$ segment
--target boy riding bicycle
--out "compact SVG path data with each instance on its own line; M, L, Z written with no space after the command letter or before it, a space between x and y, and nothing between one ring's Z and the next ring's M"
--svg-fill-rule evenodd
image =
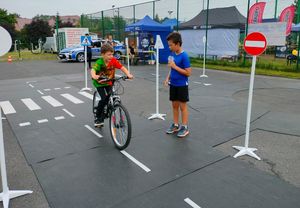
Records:
M94 126L96 127L100 127L104 125L104 108L107 104L109 100L109 96L111 92L112 88L112 81L105 81L108 79L113 79L115 75L115 69L119 69L130 79L134 78L133 77L133 76L117 59L113 57L114 50L112 46L108 44L104 44L101 48L101 58L97 60L91 71L91 75L93 82L94 87L96 88L98 92L101 99L98 104L97 113L97 119L96 117ZM106 78L106 80L101 80L102 76Z

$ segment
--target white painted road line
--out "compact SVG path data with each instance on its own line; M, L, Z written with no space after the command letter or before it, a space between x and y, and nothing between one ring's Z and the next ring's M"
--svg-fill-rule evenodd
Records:
M195 203L195 201L194 203L191 199L187 198L183 200L192 207L195 208L202 208Z
M44 95L44 93L39 90L36 91L38 92L42 95Z
M22 127L26 126L30 126L32 124L29 122L23 122L25 123L20 123L19 126Z
M51 89L44 89L44 91L51 91Z
M42 98L54 107L64 106L63 105L63 104L58 101L51 96L42 96Z
M264 48L266 43L265 41L254 41L248 40L245 42L245 46L247 47L251 47Z
M61 88L54 88L54 90L61 90Z
M31 84L28 85L32 88L33 88L35 87Z
M143 169L143 170L147 172L147 173L151 171L149 168L137 160L132 156L125 151L123 150L121 151L120 152L127 157L133 162Z
M27 84L36 82L38 81L28 81L26 82Z
M0 101L0 105L5 115L10 114L16 113L15 109L14 108L9 101L2 101L1 103Z
M211 86L213 84L205 83L203 84L206 86Z
M100 138L104 137L96 131L88 125L85 125L85 127L93 133Z
M69 87L63 87L66 89L70 89L72 87L67 86Z
M63 109L64 113L65 111L69 116L74 117L76 116L74 115L67 110L68 109Z
M194 83L199 84L203 84L200 82L194 81Z
M47 123L48 121L48 119L42 119L37 121L39 122L37 123Z
M74 103L74 104L78 104L85 103L83 101L77 98L70 94L66 93L67 94L61 94L61 96Z
M77 92L80 94L92 100L93 100L93 95L89 93L85 92Z
M62 120L66 118L63 116L58 116L60 117L56 117L53 119L58 120Z
M34 102L31 98L25 98L20 100L32 111L36 110L40 110L42 108Z

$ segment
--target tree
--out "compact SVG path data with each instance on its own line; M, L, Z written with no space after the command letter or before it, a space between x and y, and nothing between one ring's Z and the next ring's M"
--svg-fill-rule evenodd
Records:
M48 23L49 22L42 20L38 19L31 22L33 23L25 25L23 31L26 37L26 40L32 43L37 44L40 37L41 39L42 37L42 41L46 41L46 37L52 36L51 28Z
M61 22L59 25L60 28L67 27L74 27L76 26L72 24L74 23L72 23L68 21L69 22Z
M8 14L7 10L1 9L0 7L0 26L1 26L7 30L10 34L13 40L17 39L16 38L15 22L16 24L17 22L17 17L20 15L16 14Z
M33 17L33 21L36 20L40 20L49 21L52 17L53 19L53 16L47 15L35 15L37 16Z

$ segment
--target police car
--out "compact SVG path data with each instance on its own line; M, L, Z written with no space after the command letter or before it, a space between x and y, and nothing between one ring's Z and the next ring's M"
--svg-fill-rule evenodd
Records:
M75 46L68 48L62 49L58 55L58 57L60 60L67 61L73 61L84 62L85 60L84 51L84 47L80 45L75 45ZM92 52L92 59L94 60L100 58L101 45L105 43L105 40L99 39L97 40L92 40L92 45L93 47L91 48ZM120 59L122 55L124 55L126 53L126 49L124 44L122 44L118 41L114 40L114 56L118 59Z

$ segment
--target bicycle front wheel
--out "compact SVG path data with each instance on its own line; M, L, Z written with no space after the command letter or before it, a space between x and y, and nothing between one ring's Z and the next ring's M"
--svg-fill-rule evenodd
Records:
M110 131L112 139L115 145L119 150L123 150L124 149L129 145L131 138L131 122L129 114L127 110L122 104L118 103L116 104L115 104L111 113L110 112L110 117L109 121L110 125Z

